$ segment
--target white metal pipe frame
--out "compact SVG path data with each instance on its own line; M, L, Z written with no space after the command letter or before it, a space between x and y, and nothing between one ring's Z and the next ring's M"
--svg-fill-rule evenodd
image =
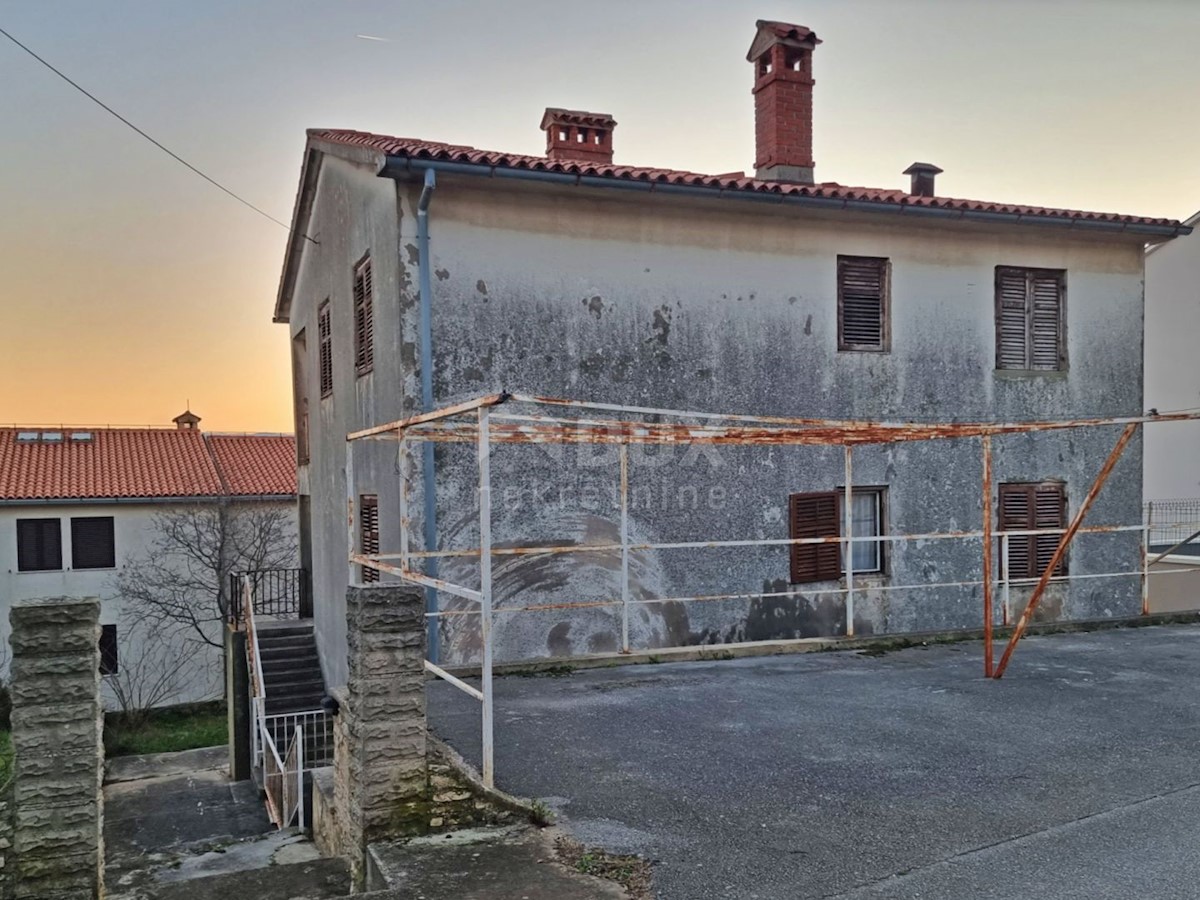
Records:
M982 586L984 595L985 675L999 677L1049 583L1112 578L1140 578L1144 613L1149 567L1148 523L1085 526L1082 521L1133 433L1145 424L1200 419L1200 411L1185 411L1146 416L1016 422L884 422L734 415L566 400L501 392L348 434L345 466L349 563L386 574L470 601L467 609L430 611L427 616L479 615L482 652L480 689L426 660L426 669L482 703L482 774L485 785L494 786L492 651L494 616L525 612L606 607L620 610L621 653L630 653L629 614L635 604L689 603L797 596L813 592L805 589L633 598L630 588L630 555L635 552L835 544L841 547L843 577L840 588L820 588L820 594L845 596L845 635L854 635L855 579L853 553L855 546L950 540L979 542L984 564L979 578L914 584L871 584L871 592ZM630 444L764 446L841 446L845 457L841 535L824 537L657 542L631 541L629 527ZM493 547L491 459L493 444L617 444L619 542L523 547ZM852 494L855 446L980 437L983 449L982 505L986 520L981 530L904 534L854 535ZM991 436L1123 425L1124 430L1072 521L1064 527L1020 530L992 529ZM409 488L414 442L473 444L478 468L479 547L463 550L413 549ZM612 599L494 607L493 568L496 557L566 554L620 553L620 593ZM382 542L377 553L358 552L354 447L359 441L397 441L396 466L400 520L398 552L386 552ZM1133 533L1141 534L1141 565L1125 570L1056 575L1057 564L1075 535ZM1055 555L1037 578L1010 579L1008 565L1011 539L1034 535L1059 537ZM479 559L479 589L425 574L418 567L422 561L448 557ZM1017 623L998 668L992 662L993 590L1000 587L1001 625ZM1023 611L1012 610L1012 586L1034 587ZM991 575L991 540L999 542L999 577Z

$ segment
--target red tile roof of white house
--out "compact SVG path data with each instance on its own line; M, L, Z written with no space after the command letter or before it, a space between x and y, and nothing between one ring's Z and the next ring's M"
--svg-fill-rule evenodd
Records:
M270 497L291 497L297 494L294 439L291 435L205 434L198 430L151 428L54 428L40 427L0 428L0 503L65 500L198 499Z

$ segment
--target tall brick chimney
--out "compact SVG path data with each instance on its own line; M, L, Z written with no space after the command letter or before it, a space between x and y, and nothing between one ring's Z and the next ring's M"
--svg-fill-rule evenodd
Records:
M607 114L557 108L546 108L540 127L547 133L546 156L554 160L570 160L600 164L611 164L613 157L613 131L617 124L611 115Z
M755 169L758 178L810 184L814 182L814 165L812 143L812 54L820 39L806 27L760 19L756 24L757 32L747 55L755 70L754 82L756 147Z

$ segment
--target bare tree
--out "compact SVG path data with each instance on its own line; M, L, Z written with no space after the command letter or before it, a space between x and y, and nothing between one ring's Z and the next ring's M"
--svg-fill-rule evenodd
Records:
M222 501L209 504L173 508L155 515L152 526L156 536L146 549L122 568L115 580L115 592L122 600L126 613L161 626L182 627L196 642L222 648L221 626L229 611L229 575L234 572L261 569L290 568L297 565L298 547L291 511L279 504Z
M213 660L204 646L191 638L185 627L126 615L121 622L124 648L115 671L103 679L116 704L118 716L109 723L116 733L113 739L119 741L120 734L142 728L147 722L153 709L172 702L185 690L191 689L194 693L200 681L215 689L219 682L213 670Z

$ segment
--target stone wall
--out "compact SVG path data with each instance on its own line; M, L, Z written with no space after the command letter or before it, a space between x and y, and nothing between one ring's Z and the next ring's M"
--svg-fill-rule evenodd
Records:
M348 658L349 677L344 690L335 694L340 704L334 731L334 797L336 828L343 855L349 857L356 880L360 880L363 854L368 843L383 837L420 833L427 830L428 767L426 761L424 596L420 590L401 586L349 587L347 596Z
M0 789L0 900L8 900L12 897L13 885L12 868L9 863L11 853L13 834L11 792L12 782L10 781Z
M99 600L58 598L17 602L11 610L12 680L12 734L15 757L10 808L13 826L11 851L6 852L5 869L14 900L89 900L103 896L102 794L103 754L102 742L103 714L99 686Z

